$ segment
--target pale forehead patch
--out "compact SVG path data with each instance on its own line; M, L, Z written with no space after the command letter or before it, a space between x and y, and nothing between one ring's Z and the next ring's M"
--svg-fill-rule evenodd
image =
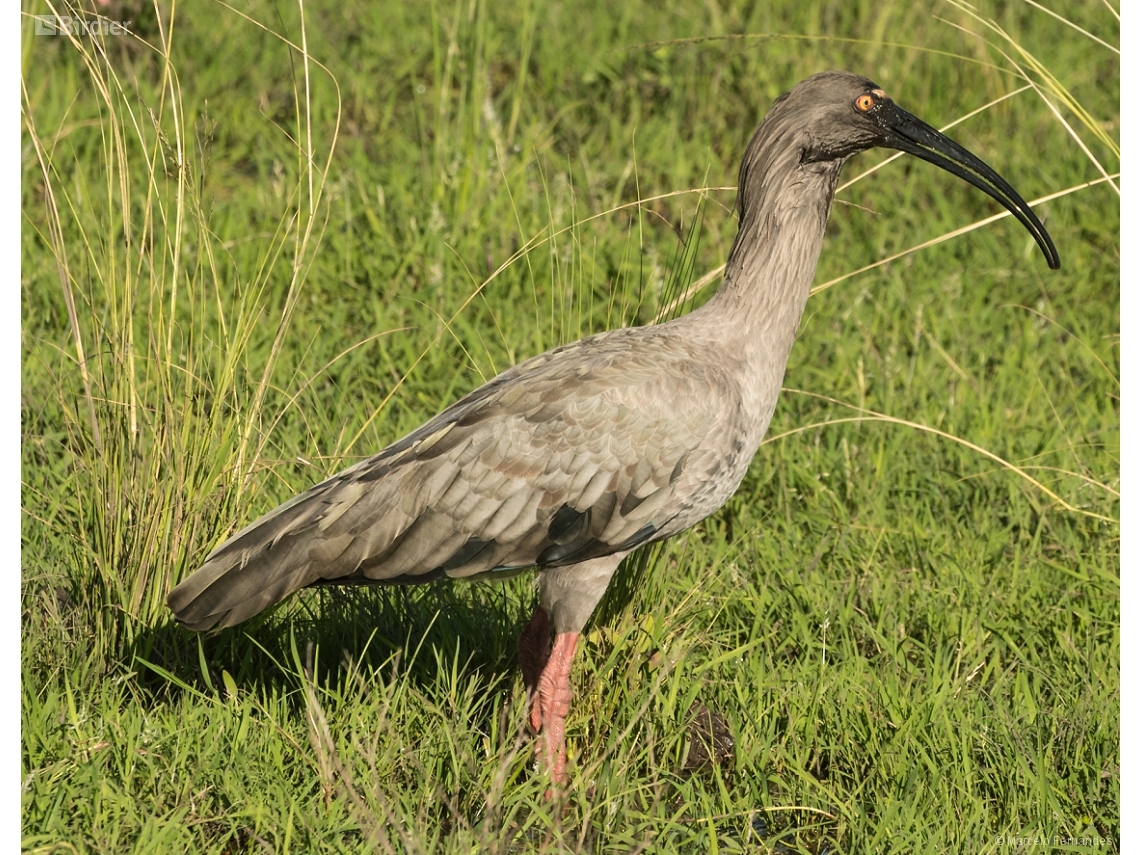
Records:
M872 89L872 94L878 97L883 98L888 97L884 91L880 88Z

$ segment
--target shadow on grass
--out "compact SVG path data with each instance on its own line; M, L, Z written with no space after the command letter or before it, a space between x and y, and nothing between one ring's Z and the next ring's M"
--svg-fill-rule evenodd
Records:
M508 692L517 672L517 637L530 613L524 580L499 584L439 582L415 587L325 588L301 592L278 607L238 626L211 633L194 633L169 620L139 632L123 652L124 663L135 663L137 685L148 698L165 703L187 686L207 693L224 692L229 679L244 691L259 693L279 689L283 692L297 688L300 667L312 672L317 685L342 686L351 671L379 680L390 680L395 659L401 676L422 688L439 683L441 663L451 663L460 673L482 672L491 684Z
M172 618L136 633L135 639L123 652L123 663L135 663L137 685L147 697L168 699L183 688L166 675L203 692L225 691L223 672L245 691L296 687L299 663L313 672L318 685L341 684L350 667L375 679L390 679L392 659L399 657L399 672L421 688L438 683L441 663L452 663L460 672L483 672L491 684L508 692L517 674L517 638L535 606L532 570L516 577L499 583L452 581L446 580L418 586L331 587L303 591L274 608L238 626L216 632L196 633L177 625ZM594 623L607 624L617 620L634 596L659 549L656 544L624 560L595 616Z

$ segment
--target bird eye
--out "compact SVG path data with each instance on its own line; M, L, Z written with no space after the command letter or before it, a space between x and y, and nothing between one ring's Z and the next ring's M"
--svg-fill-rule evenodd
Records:
M876 102L874 97L872 95L864 93L856 98L855 102L854 102L857 109L862 112L868 112L874 107Z

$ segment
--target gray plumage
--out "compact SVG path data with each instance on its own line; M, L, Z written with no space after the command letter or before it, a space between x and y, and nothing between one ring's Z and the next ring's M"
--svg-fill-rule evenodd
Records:
M560 567L614 555L683 530L721 506L739 482L764 428L742 407L743 397L730 367L718 364L716 349L685 334L691 323L611 331L541 355L505 372L384 451L319 484L253 523L214 551L202 568L170 594L170 604L181 622L194 629L235 625L300 588L317 583L407 583L449 577L471 577L533 566ZM678 399L701 403L679 414L671 407ZM556 626L567 625L554 610Z
M906 150L957 174L1002 202L1029 229L1054 267L1057 253L1039 220L1012 188L972 155L894 105L874 83L854 75L833 72L811 77L776 102L749 143L741 166L738 201L740 230L731 250L722 287L704 307L666 324L602 333L528 359L475 390L396 443L273 510L217 547L199 570L170 592L169 604L179 621L195 630L235 625L301 588L316 584L400 583L502 574L538 565L541 600L556 633L578 633L594 608L622 557L635 548L680 532L717 510L737 489L772 417L794 335L809 293L840 169L851 155L877 144Z

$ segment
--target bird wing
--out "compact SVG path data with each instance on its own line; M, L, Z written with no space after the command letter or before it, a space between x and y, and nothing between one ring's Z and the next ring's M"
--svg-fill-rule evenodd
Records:
M443 576L466 577L531 566L563 566L626 550L680 530L670 525L688 506L686 470L696 460L707 466L702 445L734 409L724 384L690 354L652 340L628 344L621 329L557 349L516 366L454 404L419 429L370 458L326 480L262 517L214 550L202 568L171 592L169 602L179 620L196 629L238 623L305 585L420 582Z

